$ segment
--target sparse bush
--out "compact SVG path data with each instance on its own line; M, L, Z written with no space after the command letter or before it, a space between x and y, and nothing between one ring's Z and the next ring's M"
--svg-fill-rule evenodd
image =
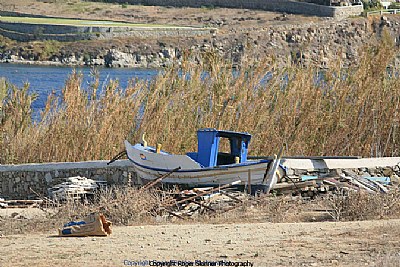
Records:
M383 7L380 1L378 0L362 0L363 5L364 9L365 10L370 11L375 10L379 10L383 8Z
M367 220L376 219L387 219L393 217L399 218L400 214L400 191L396 190L387 194L373 194L359 191L355 192L352 191L345 194L335 194L326 199L326 204L329 213L334 220L341 221Z
M298 222L302 220L300 215L304 210L306 202L301 199L292 198L291 196L280 196L262 195L256 198L256 202L255 209L257 213L260 213L262 220L276 223L289 222Z
M161 192L157 192L153 190L142 190L130 187L112 187L107 189L102 190L96 195L94 199L89 202L84 203L75 201L69 201L60 208L58 215L66 220L76 220L85 216L93 212L98 212L102 213L115 224L120 225L127 225L137 223L151 222L155 216L160 210L161 204L166 202L170 199Z
M46 40L41 43L41 47L42 47L40 55L39 60L49 60L50 57L58 52L61 46L61 43L57 41L51 40ZM40 50L39 48L38 50Z

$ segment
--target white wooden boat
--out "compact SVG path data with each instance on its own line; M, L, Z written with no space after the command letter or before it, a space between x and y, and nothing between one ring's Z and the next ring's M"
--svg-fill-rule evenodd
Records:
M189 153L185 155L177 155L171 154L153 147L147 146L144 142L133 145L126 141L125 142L126 151L128 158L133 164L139 177L146 181L154 180L166 174L166 176L162 183L181 184L191 186L211 186L231 183L240 180L243 184L247 184L250 180L253 185L265 184L269 165L272 160L271 158L264 158L252 160L248 160L248 151L251 135L247 133L228 131L224 131L213 129L202 129L197 131L198 139L198 151ZM371 168L391 166L397 166L400 162L400 157L374 158L356 158L314 157L306 158L282 158L279 162L279 172L284 176L286 168L313 171L317 171L331 169L344 169ZM229 151L225 152L218 151L222 139L226 139L230 147Z
M163 175L170 173L163 181L164 183L183 184L190 186L208 186L226 184L239 180L244 182L248 181L250 170L251 184L261 184L269 164L270 160L266 159L254 160L247 160L248 147L251 137L249 133L243 133L227 131L221 131L213 129L202 129L197 132L198 136L198 152L187 153L186 155L173 155L161 150L142 144L131 145L128 141L125 141L126 150L128 158L134 165L138 175L145 180L153 180ZM230 146L230 151L225 153L218 150L221 138L228 139ZM172 171L177 168L180 170Z

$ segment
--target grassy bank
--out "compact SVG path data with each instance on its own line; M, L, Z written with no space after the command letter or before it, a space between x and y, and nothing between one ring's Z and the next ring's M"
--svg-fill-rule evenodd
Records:
M59 161L76 161L98 159L109 159L123 149L123 140L137 141L143 132L147 132L147 141L151 146L161 142L165 150L178 153L196 150L196 129L207 127L251 132L253 136L250 153L254 155L269 155L276 152L283 143L287 144L286 155L341 155L386 156L399 155L400 143L399 127L400 79L391 75L388 68L397 51L391 42L384 41L378 45L365 49L359 66L343 69L338 67L322 72L315 68L289 65L283 68L278 67L271 58L243 60L240 71L232 71L231 65L213 53L205 54L200 64L188 58L180 65L169 68L149 83L135 80L126 88L122 88L115 82L111 82L104 92L100 92L98 83L93 83L88 91L81 88L82 76L74 72L64 86L61 100L50 95L41 121L32 124L30 120L30 105L33 99L25 90L6 83L0 85L3 97L0 146L2 153L0 163L13 163Z

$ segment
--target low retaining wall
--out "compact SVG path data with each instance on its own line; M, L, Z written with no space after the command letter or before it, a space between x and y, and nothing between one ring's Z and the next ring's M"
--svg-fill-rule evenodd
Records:
M94 39L110 39L116 37L135 37L144 38L175 37L186 37L197 36L210 35L216 30L208 28L185 28L181 27L171 28L166 28L128 27L90 26L74 26L58 25L36 24L14 23L0 21L0 34L11 39L21 41L44 40L71 41Z
M95 180L106 181L110 185L124 185L133 186L142 184L141 180L137 177L131 163L127 160L119 160L107 166L107 161L97 161L69 163L24 164L22 165L0 165L0 196L9 199L33 199L36 195L29 189L31 188L36 192L45 195L47 194L47 188L63 182L66 177L81 176Z

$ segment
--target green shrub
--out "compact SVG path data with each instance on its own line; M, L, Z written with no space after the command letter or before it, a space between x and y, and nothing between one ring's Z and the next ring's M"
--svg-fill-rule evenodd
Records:
M378 0L362 0L363 6L364 6L364 10L367 11L379 10L383 8L383 7L380 1Z

